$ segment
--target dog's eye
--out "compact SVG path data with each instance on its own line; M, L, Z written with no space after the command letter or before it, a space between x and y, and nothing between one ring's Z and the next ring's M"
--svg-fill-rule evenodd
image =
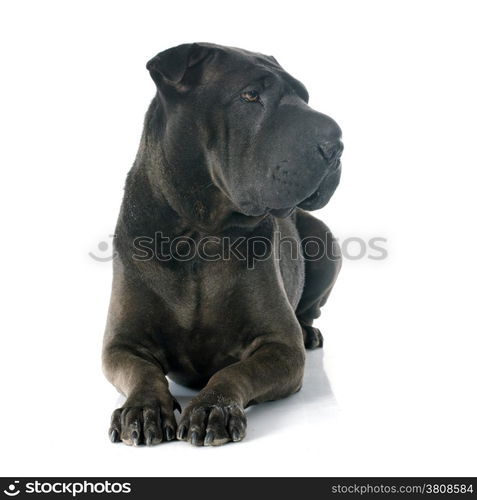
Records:
M260 98L260 94L255 90L249 90L251 91L246 91L241 93L240 96L241 99L246 102L252 102L250 103L258 102Z

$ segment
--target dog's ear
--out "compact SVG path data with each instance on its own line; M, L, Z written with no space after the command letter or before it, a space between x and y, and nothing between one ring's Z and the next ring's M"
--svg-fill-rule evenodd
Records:
M211 52L209 48L194 43L181 45L166 50L158 54L147 63L146 67L149 71L152 78L158 87L164 85L174 86L179 89L185 89L187 86L183 82L187 72L192 68L197 67Z

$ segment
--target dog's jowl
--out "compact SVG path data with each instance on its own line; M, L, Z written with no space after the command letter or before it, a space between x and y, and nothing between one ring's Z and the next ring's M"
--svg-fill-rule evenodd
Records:
M157 90L146 115L139 151L127 178L124 197L116 229L113 287L103 350L103 364L106 377L127 398L122 408L114 410L109 433L112 442L152 445L177 438L198 445L218 445L243 439L246 432L246 406L291 395L301 388L306 349L322 346L322 335L312 324L328 297L340 268L339 247L326 226L306 212L321 208L328 202L340 180L341 130L333 120L309 107L306 87L285 71L273 57L238 49L203 43L181 45L158 54L146 64ZM175 410L181 409L169 390L167 377L181 384L202 389L175 420Z

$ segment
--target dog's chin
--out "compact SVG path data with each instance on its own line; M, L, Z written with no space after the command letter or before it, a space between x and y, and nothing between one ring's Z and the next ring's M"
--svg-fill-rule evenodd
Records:
M246 206L241 206L238 212L245 216L250 217L257 217L262 218L268 215L279 218L286 218L290 216L293 212L295 210L296 206L280 208L273 208L253 206L247 204Z
M323 180L315 191L296 206L308 211L314 211L322 208L327 204L334 193L339 183L341 171L339 167L328 174Z
M267 215L271 215L278 218L286 218L291 215L296 207L276 208L266 208L252 207L248 206L245 208L240 208L239 213L248 217L266 217Z
M270 209L269 208L268 213L275 217L280 218L286 218L290 216L293 212L295 208L294 205L293 207L289 207L277 209Z

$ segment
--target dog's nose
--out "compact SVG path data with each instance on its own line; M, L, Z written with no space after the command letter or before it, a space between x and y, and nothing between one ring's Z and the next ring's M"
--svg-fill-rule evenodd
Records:
M318 146L319 151L326 160L331 160L335 158L340 156L343 150L343 145L342 141L339 140L335 141L327 141L319 143Z

